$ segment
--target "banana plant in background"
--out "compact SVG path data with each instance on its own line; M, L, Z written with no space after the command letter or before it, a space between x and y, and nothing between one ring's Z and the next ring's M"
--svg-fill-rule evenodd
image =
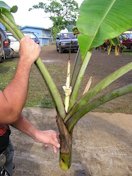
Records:
M72 138L73 130L78 121L87 113L99 106L113 99L118 97L132 92L132 84L126 85L120 88L103 95L98 94L101 92L112 83L126 73L132 70L132 62L125 65L109 75L92 88L90 86L92 82L91 78L89 79L84 92L82 96L78 98L78 94L81 83L86 69L91 57L93 49L103 44L106 40L114 38L118 36L123 32L131 28L132 28L132 0L93 0L95 1L88 0L84 0L80 8L80 15L77 22L77 27L79 31L78 37L80 52L77 53L76 59L72 73L69 77L70 71L70 64L68 63L67 77L66 86L64 86L65 94L65 100L62 99L61 96L46 67L39 57L35 63L44 79L54 102L57 114L56 120L60 134L60 166L63 170L67 170L71 167L72 143ZM22 32L18 29L16 25L13 17L11 13L16 11L17 7L15 6L11 8L6 4L2 1L0 1L0 21L19 41L23 36Z

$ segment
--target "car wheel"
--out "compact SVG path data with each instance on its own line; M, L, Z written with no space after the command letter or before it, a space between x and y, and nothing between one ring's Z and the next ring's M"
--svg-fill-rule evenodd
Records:
M2 56L0 58L0 63L2 63L5 59L5 53L3 49L2 54Z
M2 62L2 58L0 58L0 64Z
M15 53L13 49L11 47L9 55L6 56L7 59L11 59L14 58L14 53Z
M59 50L57 46L56 49L57 53Z
M56 50L58 53L59 49L57 45L56 43Z
M10 58L14 58L19 57L19 54L17 53L11 48Z
M59 53L63 53L63 48L62 50L61 46L59 46Z
M1 64L4 60L4 58L2 57L0 57L0 62Z

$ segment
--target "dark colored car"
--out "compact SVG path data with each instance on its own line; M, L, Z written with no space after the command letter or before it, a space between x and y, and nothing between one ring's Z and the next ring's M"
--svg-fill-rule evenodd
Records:
M11 58L12 56L12 52L13 52L11 48L10 47L10 41L7 36L5 32L0 28L0 62L1 62L6 58Z
M40 44L40 42L38 38L33 32L23 31L22 31L26 37L27 36L28 36L32 39L38 44Z
M75 35L71 32L67 32L69 33L58 33L56 39L56 50L60 52L58 53L63 53L64 50L71 51L77 51L78 49L78 40Z
M120 37L121 44L127 48L128 49L132 49L132 32L128 33L123 33Z

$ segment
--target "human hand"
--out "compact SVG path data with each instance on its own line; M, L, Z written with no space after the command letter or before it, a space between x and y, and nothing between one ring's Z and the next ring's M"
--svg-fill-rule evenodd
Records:
M32 64L38 57L40 53L40 46L33 41L30 37L26 36L22 38L20 42L20 48L19 52L20 56L20 60L25 61L23 62L28 63Z
M57 133L55 131L51 130L43 131L37 130L35 137L35 139L36 141L41 143L45 145L46 147L51 146L53 147L54 153L57 153L57 151L60 147L60 146Z

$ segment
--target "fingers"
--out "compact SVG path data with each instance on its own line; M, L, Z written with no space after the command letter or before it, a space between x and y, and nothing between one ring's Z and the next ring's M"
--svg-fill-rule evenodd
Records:
M57 153L58 150L57 149L54 145L53 148L54 153Z
M57 148L61 148L60 147L59 139L57 133L55 133L54 140L52 141L54 146Z
M49 143L54 147L52 148L57 150L58 148L59 150L60 146L59 142L57 138L55 138ZM54 150L54 151L55 151L55 150Z
M37 141L41 143L43 143L43 144L45 148L45 149L50 146L52 146L55 153L57 153L57 152L60 147L59 139L58 135L55 131L51 130L41 131L42 130L37 130L36 137L35 135L36 141Z
M20 58L24 59L25 61L26 59L26 63L28 61L32 63L39 57L40 51L41 50L40 46L33 41L30 37L26 36L22 38L20 42L20 48L19 52L20 54Z
M55 154L58 152L58 148L56 148L53 144L52 148L53 146L53 150ZM46 151L50 146L51 148L51 145L49 145L45 144L44 147Z
M48 143L45 144L45 148L49 147L50 146L54 147L53 148L54 153L58 153L57 152L60 147L60 145L58 135L56 132L51 130L50 132L50 130L48 131L50 135L49 134L49 139Z

